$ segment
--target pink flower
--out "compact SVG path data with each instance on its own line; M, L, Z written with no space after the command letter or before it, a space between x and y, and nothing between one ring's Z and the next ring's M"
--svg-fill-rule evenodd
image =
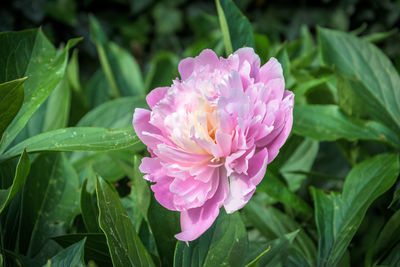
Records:
M197 57L183 59L178 66L181 80L177 78L170 87L156 88L148 94L146 100L152 111L138 108L134 112L133 125L137 135L148 148L151 156L143 159L140 168L148 181L155 183L151 187L159 203L168 209L181 212L181 224L182 232L175 236L178 240L189 241L196 239L210 227L218 215L220 207L224 206L227 213L231 213L243 207L249 200L266 172L267 164L275 158L288 136L292 126L293 93L284 89L284 79L280 63L274 57L261 67L259 58L251 48L241 48L227 58L219 58L212 50L205 50Z

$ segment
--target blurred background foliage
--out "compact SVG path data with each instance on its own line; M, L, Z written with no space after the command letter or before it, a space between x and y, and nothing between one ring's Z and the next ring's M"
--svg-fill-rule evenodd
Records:
M214 48L222 54L223 49L214 1L188 0L109 0L105 1L83 0L18 0L6 1L2 0L0 12L0 31L7 31L41 27L52 43L59 44L73 37L82 36L86 39L79 45L79 60L82 82L88 81L98 68L97 54L95 46L90 40L89 14L94 15L100 22L102 28L110 40L125 48L135 57L144 73L149 72L151 60L166 51L176 54L180 57L193 56L205 48ZM260 0L236 0L235 2L252 24L255 33L267 36L267 41L272 48L283 42L296 40L301 35L301 29L305 24L314 34L316 25L344 31L351 31L359 35L365 35L384 32L386 34L373 37L380 39L378 45L394 62L396 67L400 70L400 50L397 46L400 42L400 34L396 27L400 24L400 1L350 0L291 1L287 0L274 1Z

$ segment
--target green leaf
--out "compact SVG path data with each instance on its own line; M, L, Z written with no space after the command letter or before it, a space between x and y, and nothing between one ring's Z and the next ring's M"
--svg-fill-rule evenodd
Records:
M357 230L368 208L374 200L389 189L396 181L399 170L398 155L392 154L381 154L356 165L349 173L344 183L342 196L333 193L327 196L322 190L313 188L311 190L315 203L315 215L319 238L319 255L318 266L337 266Z
M86 85L83 90L85 94L85 101L88 103L89 109L96 107L101 104L110 100L113 99L113 95L109 86L103 70L100 67L91 77Z
M150 227L153 234L156 245L157 250L161 260L162 264L166 266L170 265L173 261L174 257L174 252L177 240L174 235L180 232L179 214L178 212L169 210L159 204L153 195L151 198L150 206L148 210L148 222Z
M0 161L15 157L21 153L25 146L28 153L46 151L104 151L121 149L133 146L139 143L139 141L132 127L127 127L114 130L110 130L98 127L72 127L70 128L58 129L34 136L18 144L7 151L2 155L0 155Z
M255 44L253 34L253 30L251 25L247 18L244 16L236 5L232 0L216 0L216 5L220 23L221 29L223 35L225 46L226 54L229 55L238 49L242 47L255 47Z
M363 36L362 39L368 42L374 43L378 43L390 37L398 32L398 29L396 28L392 29L392 30L384 32L373 33Z
M291 155L287 157L285 163L280 166L279 170L282 175L285 179L288 185L289 190L293 191L297 191L300 187L302 183L306 178L307 176L303 174L295 173L296 172L305 172L310 171L313 164L318 153L319 147L319 143L315 141L305 138L296 148Z
M133 162L133 168L118 159L118 163L125 172L129 177L132 182L132 186L130 195L135 195L135 199L137 200L138 209L139 209L143 217L147 220L148 209L149 209L151 198L151 192L149 187L147 183L139 169L139 166L141 162L141 158L136 155L135 154Z
M14 178L11 187L7 189L0 189L0 213L3 211L6 206L10 203L13 198L18 192L20 188L24 183L29 173L30 169L30 161L29 157L24 149L18 162Z
M136 61L131 54L112 42L108 41L107 37L101 28L100 24L94 16L90 16L91 35L92 39L96 46L98 51L100 62L114 97L119 97L120 95L129 96L141 96L145 94L145 89L140 69Z
M69 113L70 109L71 93L66 74L50 95L46 107L46 111L44 115L44 118L42 132L45 132L57 129L66 127L68 124Z
M264 237L265 237L269 240L280 238L282 236L297 230L300 230L293 244L294 249L298 251L306 260L310 266L315 266L316 262L317 251L313 242L300 225L287 215L281 212L277 209L271 206L265 207L258 204L255 200L251 200L245 207L244 209L246 217L252 225L258 229Z
M66 266L75 267L81 267L86 266L84 262L84 249L86 238L85 238L80 241L64 249L55 255L55 256L48 260L47 264L43 266L60 267L68 267Z
M363 103L359 97L355 93L351 85L351 81L345 77L338 74L337 77L337 85L338 99L338 103L343 112L350 116L359 118L366 117L365 109Z
M125 210L120 201L118 196L102 178L98 178L97 182L96 191L99 209L99 224L106 236L107 242L114 266L155 266L149 254L139 238Z
M290 75L291 66L289 57L286 46L284 45L283 45L276 55L276 59L280 62L281 66L282 66L283 74L287 81ZM286 90L288 85L286 83Z
M245 267L250 267L261 266L270 267L281 266L286 262L289 257L290 251L292 244L300 230L296 230L296 231L286 234L277 239L271 241L267 243L267 247L271 249L266 253L259 259L257 263L258 265L254 264L250 265L250 264Z
M174 263L174 267L189 266L187 267L204 266L242 266L246 255L248 245L247 232L238 212L227 215L222 208L218 217L211 228L207 230L204 234L194 241L190 242L189 247L182 241L178 242L175 250Z
M400 86L400 78L396 70L387 56L382 53L377 47L365 41L350 34L322 28L318 28L318 36L320 49L324 63L328 65L333 66L338 73L348 78L352 89L354 93L364 104L363 106L370 116L390 128L400 132L400 95L397 90Z
M255 46L255 50L256 54L260 56L261 64L263 64L269 60L270 56L270 41L266 35L260 34L254 34Z
M294 133L303 136L309 137L316 140L323 141L333 141L343 138L352 141L359 139L366 140L371 140L385 142L397 148L400 148L400 138L389 128L375 121L366 121L348 117L341 112L338 106L332 105L306 105L302 106L295 106L294 110L293 129Z
M83 184L81 189L80 202L81 208L82 218L86 227L86 230L90 233L101 233L101 230L98 224L98 212L96 200L94 192L90 194L87 190L87 187L88 179L86 179ZM96 177L92 177L93 180Z
M68 50L82 39L71 39L63 50L57 53L57 51L44 35L41 30L31 30L16 32L8 32L0 33L0 44L2 44L0 55L0 62L8 62L0 67L0 82L8 81L24 77L29 77L24 86L24 101L22 106L17 115L4 133L3 139L0 145L0 153L5 151L17 135L24 127L30 118L50 94L63 77L66 68L68 57Z
M376 263L385 256L386 252L387 254L393 246L400 241L400 210L399 210L393 214L387 222L381 231L378 237L373 245L372 260Z
M270 251L271 247L269 245L265 250L263 245L260 249L260 244L251 244L250 242L249 251L253 251L252 250L251 245L254 245L254 248L258 249L256 250L261 250L262 252L258 254L258 256L252 260L247 264L246 263L245 267L257 267L259 266L258 263L263 256ZM254 252L250 252L252 253Z
M394 191L392 200L388 208L390 208L394 205L399 202L400 198L400 183L399 181L395 187L395 191Z
M85 246L84 251L84 256L86 261L93 260L100 266L111 266L112 264L110 256L107 245L106 236L102 233L85 233L81 234L70 234L51 238L60 245L65 248L72 245L81 240L86 238Z
M17 114L22 105L24 97L24 85L23 85L27 78L23 78L0 84L0 142L1 144L3 134L5 130Z
M78 123L77 126L87 126L102 127L110 129L114 129L118 128L132 125L132 115L135 108L147 108L147 105L143 97L122 97L102 104L88 112Z
M69 63L67 67L66 73L68 82L73 90L77 92L80 92L81 90L81 86L79 76L79 70L78 53L78 49L74 49Z
M177 67L179 62L179 57L172 53L164 51L160 51L162 52L157 53L151 61L150 65L149 70L145 78L145 87L149 93L154 88L165 86L171 86L172 82L178 75Z
M79 212L79 184L78 177L73 168L66 158L62 153L50 153L46 154L42 154L36 158L32 165L31 170L24 186L23 195L20 231L21 241L21 251L27 251L27 255L31 257L37 254L50 237L62 234L68 229L73 219Z
M85 152L79 151L71 153L70 159L74 166L76 170L80 172L88 167L92 168L94 172L98 174L108 181L111 182L115 182L123 178L126 174L126 170L121 165L133 165L133 157L138 151L142 151L145 147L142 143L138 143L136 146L130 147L118 150L112 150L104 152Z
M303 213L308 215L312 215L312 210L310 206L306 202L291 191L289 189L282 181L271 172L267 172L266 176L265 176L256 190L267 193L268 195L285 204L291 207L295 210Z
M399 266L400 264L400 243L393 248L388 256L383 260L381 265L379 266Z
M293 90L296 96L295 101L296 105L298 103L306 103L305 96L312 91L311 89L315 88L328 82L333 79L333 75L330 73L327 74L321 74L320 73L319 78L312 78L311 80L307 81L302 81Z

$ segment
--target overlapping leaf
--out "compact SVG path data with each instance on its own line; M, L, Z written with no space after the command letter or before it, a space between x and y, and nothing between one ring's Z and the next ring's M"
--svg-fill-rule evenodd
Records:
M326 194L321 190L312 188L312 193L315 203L315 215L319 236L319 255L318 266L336 266L343 256L346 249L358 228L368 208L374 200L391 187L396 180L399 172L399 163L398 155L392 154L382 154L367 160L355 166L350 172L345 181L343 192L341 196L336 193Z

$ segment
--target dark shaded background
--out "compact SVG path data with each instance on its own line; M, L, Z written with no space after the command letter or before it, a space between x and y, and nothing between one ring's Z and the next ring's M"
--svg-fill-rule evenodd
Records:
M149 61L157 52L165 50L175 53L180 57L192 54L188 49L200 50L211 46L220 38L219 27L214 1L186 0L111 0L104 1L85 0L0 0L0 31L18 30L37 27L41 27L52 42L58 45L74 37L82 36L86 39L78 47L80 51L79 57L82 80L91 76L99 66L96 50L90 38L88 13L99 19L106 33L111 39L129 50L135 57L145 72ZM360 35L393 30L400 25L400 1L348 0L335 1L327 0L314 1L310 0L298 1L237 0L236 3L253 24L256 33L266 34L271 44L297 39L302 24L308 25L311 31L315 32L316 25L347 31L355 31ZM400 33L395 30L393 34L378 44L400 70Z

